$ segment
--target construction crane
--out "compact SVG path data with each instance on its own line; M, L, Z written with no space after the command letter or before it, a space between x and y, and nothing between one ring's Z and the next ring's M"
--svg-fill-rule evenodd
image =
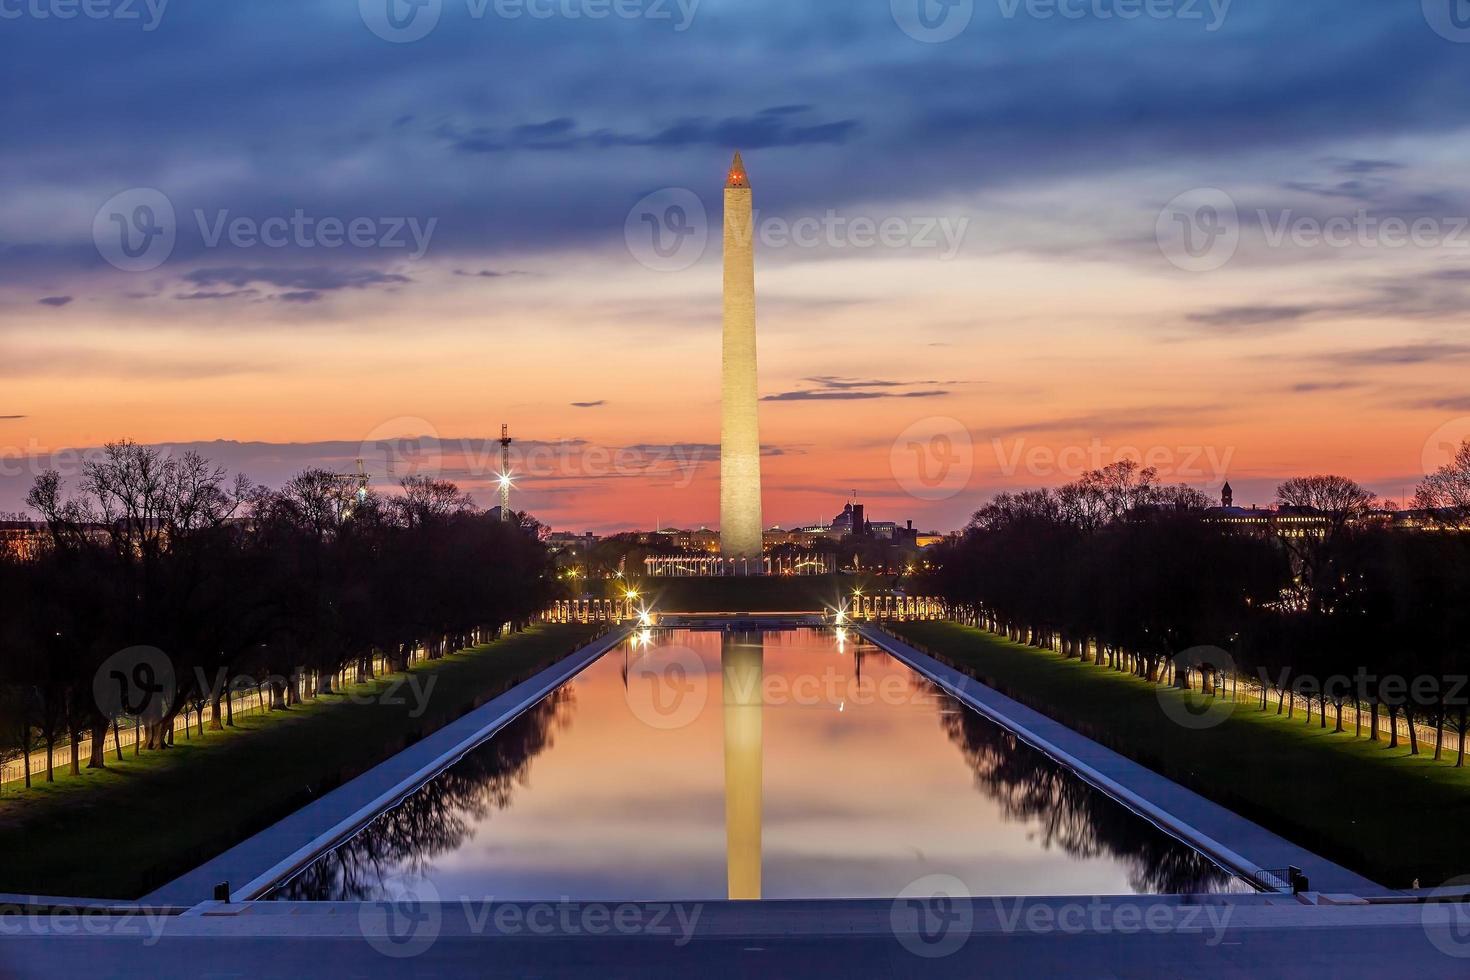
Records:
M510 521L510 494L512 487L512 480L510 458L510 447L513 441L508 432L508 424L503 424L501 437L499 441L501 446L501 471L498 476L499 482L501 521Z
M356 473L350 473L330 474L340 481L344 488L353 487L353 494L354 502L341 505L341 517L345 519L350 518L357 507L366 501L369 493L370 479L366 469L364 460L360 457L356 462Z

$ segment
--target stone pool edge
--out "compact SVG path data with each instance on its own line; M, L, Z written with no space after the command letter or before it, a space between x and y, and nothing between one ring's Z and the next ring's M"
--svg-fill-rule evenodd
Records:
M1346 892L1364 896L1389 895L1398 893L1293 843L1238 814L1149 769L922 652L886 631L863 625L858 633L992 722L1008 730L1040 752L1077 773L1080 778L1158 828L1195 849L1225 869L1251 878L1267 868L1299 867L1307 874L1313 891Z
M372 819L439 774L611 650L629 634L631 626L614 629L327 794L144 897L141 905L195 906L212 898L216 884L230 882L232 898L238 901L256 900L322 853L351 836Z

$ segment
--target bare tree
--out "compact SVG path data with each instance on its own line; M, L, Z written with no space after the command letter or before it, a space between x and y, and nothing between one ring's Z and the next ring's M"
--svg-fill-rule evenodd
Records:
M1470 521L1470 440L1466 440L1459 448L1453 460L1426 478L1417 490L1416 505L1425 510L1442 522L1460 527Z

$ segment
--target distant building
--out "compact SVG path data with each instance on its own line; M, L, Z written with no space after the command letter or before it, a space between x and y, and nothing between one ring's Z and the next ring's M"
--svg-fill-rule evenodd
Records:
M46 541L49 533L47 525L42 522L18 521L2 521L0 525L0 552L22 560L29 560L33 558Z
M589 532L585 532L581 535L570 532L553 532L546 536L545 542L549 550L554 553L564 551L576 551L585 553L598 543L601 539Z

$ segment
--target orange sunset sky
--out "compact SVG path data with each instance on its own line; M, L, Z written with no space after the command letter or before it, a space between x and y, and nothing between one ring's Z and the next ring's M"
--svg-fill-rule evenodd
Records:
M54 465L75 484L82 452L119 438L197 450L268 485L311 465L351 472L361 456L380 487L412 471L458 480L490 506L501 423L517 438L517 504L561 531L717 524L720 348L720 192L732 149L743 150L756 198L765 523L787 526L829 519L855 489L875 518L951 530L1000 489L1058 484L1128 454L1214 496L1228 477L1241 504L1268 503L1284 477L1339 472L1400 500L1470 432L1466 307L1470 286L1470 196L1462 191L1470 118L1461 104L1469 61L1414 10L1365 9L1329 37L1302 25L1335 18L1305 8L1235 11L1225 24L1034 22L979 9L966 33L942 44L907 37L882 5L826 12L708 0L687 30L640 22L445 22L417 43L388 44L361 23L353 7L259 5L228 23L206 10L180 10L129 48L100 24L26 23L19 78L64 61L76 74L1 110L14 139L0 162L0 511L19 511L33 476ZM296 213L382 227L404 217L433 228L421 247L277 245L217 232L238 218L255 228ZM670 270L649 257L650 234L676 196L704 247ZM170 247L156 265L129 271L115 238L167 223ZM795 243L781 226L836 218L842 230ZM852 222L894 226L895 241L865 241ZM1391 223L1428 222L1406 243ZM1319 234L1346 221L1347 238Z

